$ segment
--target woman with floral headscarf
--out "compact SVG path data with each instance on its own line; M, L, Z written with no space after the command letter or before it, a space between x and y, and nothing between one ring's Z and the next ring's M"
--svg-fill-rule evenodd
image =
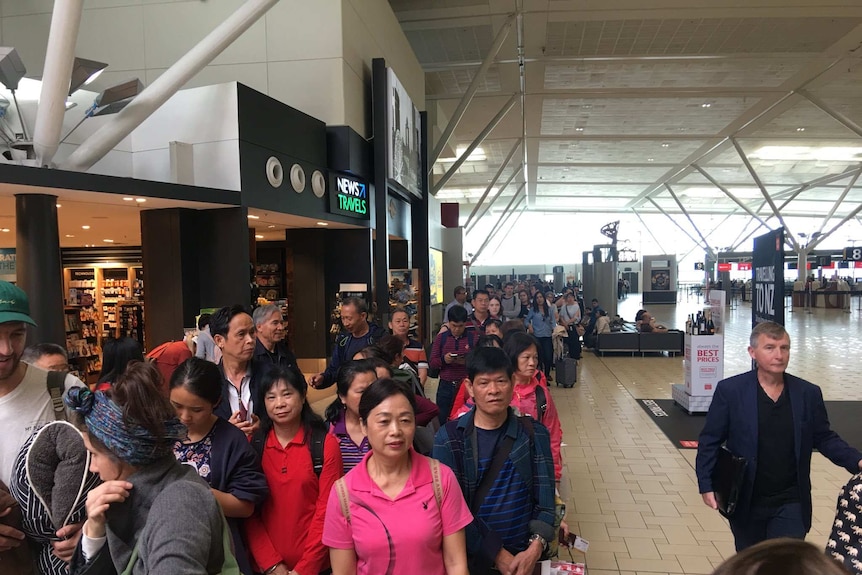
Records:
M175 442L186 436L186 430L176 417L173 407L159 391L159 374L152 365L134 361L107 392L76 389L69 392L65 401L82 418L85 443L91 454L91 470L99 475L104 483L87 494L87 515L82 538L71 564L72 574L186 575L237 572L236 562L225 543L224 519L214 496L192 467L180 464L172 453Z

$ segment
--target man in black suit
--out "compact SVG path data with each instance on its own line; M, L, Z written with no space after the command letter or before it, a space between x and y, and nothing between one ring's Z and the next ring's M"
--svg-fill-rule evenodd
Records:
M719 450L723 443L735 455L744 457L748 462L736 510L729 519L738 552L766 539L782 537L804 538L811 527L812 515L810 468L811 454L815 448L837 465L855 474L862 468L862 452L848 445L830 427L820 387L786 373L790 352L790 338L783 326L773 322L762 322L752 330L748 351L756 366L754 370L718 382L699 442L696 465L699 490L706 505L717 510L713 479Z

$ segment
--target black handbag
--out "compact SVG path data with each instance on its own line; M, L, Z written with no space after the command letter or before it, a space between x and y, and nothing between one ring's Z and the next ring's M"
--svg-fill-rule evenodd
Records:
M737 508L738 502L748 463L747 459L733 454L725 445L718 450L717 462L713 475L713 485L719 512L726 518L731 518Z

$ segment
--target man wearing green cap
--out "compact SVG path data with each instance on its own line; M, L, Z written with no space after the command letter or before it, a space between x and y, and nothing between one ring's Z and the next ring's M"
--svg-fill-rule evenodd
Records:
M21 360L26 344L28 325L36 325L30 314L29 301L24 291L9 282L0 281L0 420L3 424L3 431L0 435L0 481L9 485L16 457L22 446L34 431L57 418L55 414L55 404L48 389L48 372L28 365ZM65 561L69 560L77 542L80 526L68 526L57 535L66 541L55 543L55 554ZM24 537L22 533L8 526L0 525L0 552L19 546ZM65 390L80 384L80 380L68 374L65 381ZM0 518L8 513L10 509L0 509ZM60 402L58 409L63 410Z

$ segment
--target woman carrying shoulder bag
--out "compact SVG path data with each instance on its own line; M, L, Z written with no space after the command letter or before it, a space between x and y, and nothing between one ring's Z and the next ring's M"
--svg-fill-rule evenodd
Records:
M230 540L221 510L209 487L192 467L178 463L172 451L175 442L186 437L186 428L179 421L172 406L159 390L160 374L153 365L133 361L107 392L91 392L85 388L69 390L66 403L83 418L84 441L91 454L91 471L98 473L104 483L89 492L86 505L87 515L82 537L71 564L71 574L172 575L236 574L240 571L230 550Z

